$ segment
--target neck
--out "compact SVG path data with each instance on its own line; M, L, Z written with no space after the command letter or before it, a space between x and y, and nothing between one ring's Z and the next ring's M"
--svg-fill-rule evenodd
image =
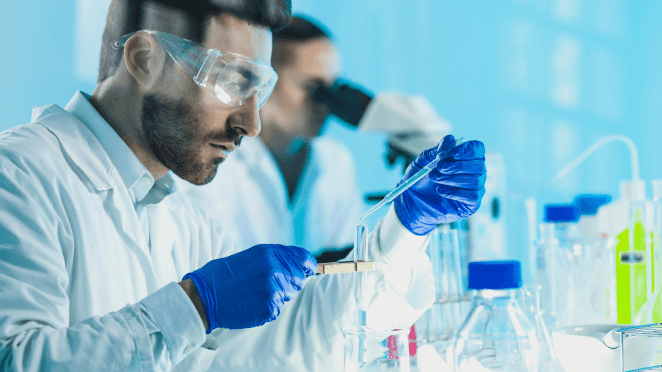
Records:
M261 138L273 156L282 174L285 181L290 199L293 197L297 185L304 170L309 152L308 140L290 136L276 129L274 125L266 126L261 135Z
M265 125L260 135L261 139L272 154L279 164L288 163L294 159L301 156L307 148L309 140L304 138L290 135L281 131L274 125Z
M133 152L139 160L148 170L156 180L164 176L169 171L166 167L158 161L154 155L149 149L141 130L140 117L140 106L137 94L127 94L127 92L135 92L136 90L126 86L117 86L106 82L97 85L94 91L90 97L89 101L104 119L115 131Z

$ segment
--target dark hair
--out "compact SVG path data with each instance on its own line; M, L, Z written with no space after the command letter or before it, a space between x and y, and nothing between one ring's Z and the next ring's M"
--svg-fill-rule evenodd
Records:
M305 41L317 38L324 38L331 39L332 37L328 29L312 18L300 15L292 16L292 21L286 27L279 31L274 33L273 36L274 41Z
M113 48L113 44L122 36L143 29L167 32L202 44L209 18L226 13L259 25L267 27L276 32L290 23L291 19L291 0L112 0L107 16L105 29L103 33L98 82L102 82L115 73L122 59L122 50Z
M315 20L309 17L300 15L292 16L290 24L281 30L273 34L273 42L272 64L276 71L291 62L292 54L289 48L291 43L303 42L319 38L332 39L332 36L328 29Z

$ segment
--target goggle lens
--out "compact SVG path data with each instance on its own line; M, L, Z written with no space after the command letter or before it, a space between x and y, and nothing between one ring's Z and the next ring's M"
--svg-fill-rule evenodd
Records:
M276 76L273 71L262 66L241 60L233 60L224 67L216 79L215 90L216 96L222 102L231 106L238 106L257 93L258 105L260 109L273 90L276 80Z

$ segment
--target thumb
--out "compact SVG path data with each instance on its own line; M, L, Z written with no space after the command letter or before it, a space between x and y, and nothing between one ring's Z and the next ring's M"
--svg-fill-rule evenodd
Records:
M452 135L446 135L440 142L436 148L436 151L435 155L443 151L446 151L452 148L455 144L456 138Z
M414 160L413 165L417 167L417 170L423 168L436 158L437 154L443 151L445 151L454 146L455 141L455 137L452 135L447 135L440 141L438 145L432 148L428 149L424 151Z
M288 250L299 266L303 269L304 273L309 276L316 274L318 267L317 262L315 258L308 250L298 247L290 246Z

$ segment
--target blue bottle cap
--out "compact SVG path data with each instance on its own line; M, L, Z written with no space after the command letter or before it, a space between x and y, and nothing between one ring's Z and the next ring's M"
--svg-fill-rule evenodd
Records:
M574 204L549 204L545 205L544 210L544 222L562 223L563 222L578 222L581 215L579 206L573 203Z
M486 289L497 290L522 288L522 279L521 262L514 260L507 261L482 261L469 263L469 289L478 290Z
M606 204L610 203L612 199L610 195L602 194L583 194L575 197L573 202L579 206L581 215L596 215L599 207Z

